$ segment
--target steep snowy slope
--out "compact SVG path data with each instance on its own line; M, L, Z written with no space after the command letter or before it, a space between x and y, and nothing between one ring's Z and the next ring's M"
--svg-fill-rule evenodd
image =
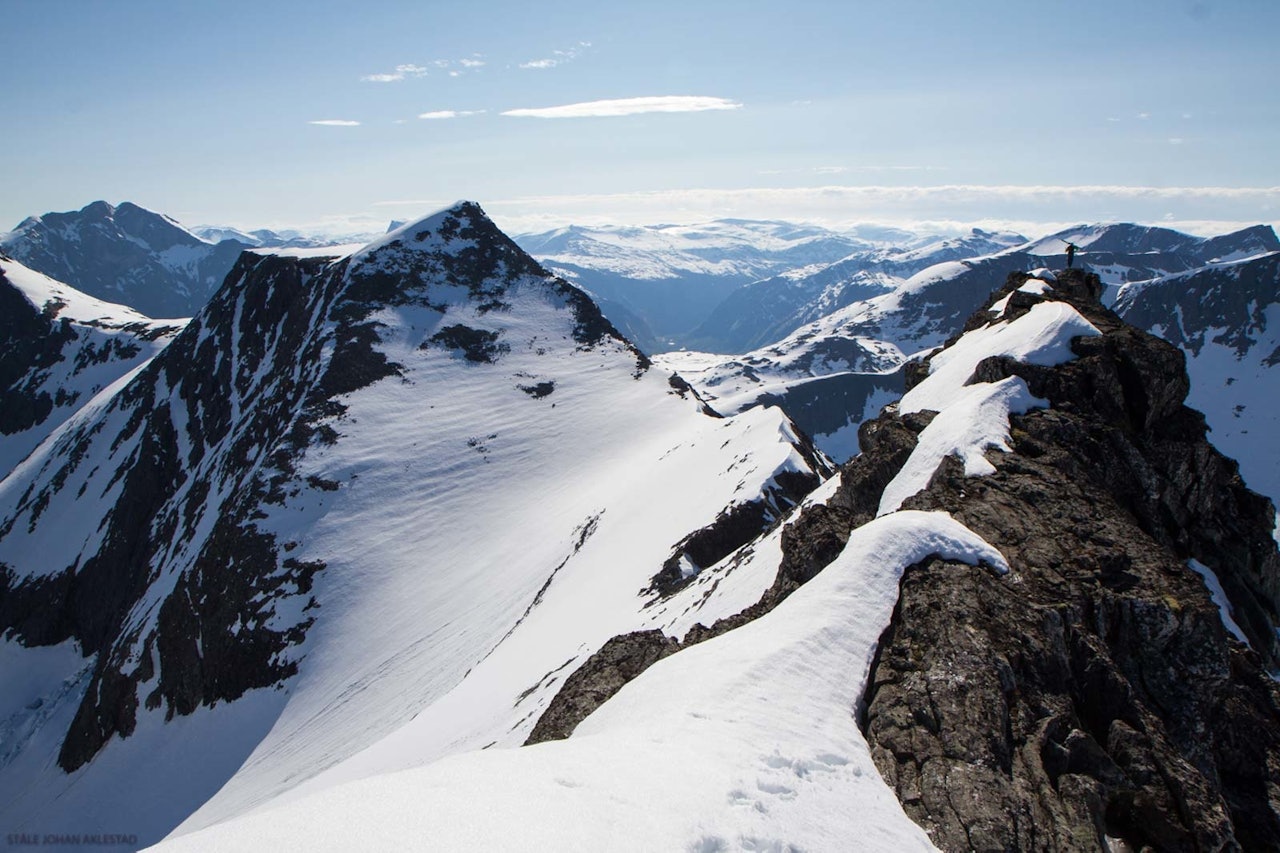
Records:
M189 317L198 311L220 285L243 249L250 247L234 239L209 244L171 219L128 202L115 206L98 200L77 211L44 214L26 219L12 231L0 236L0 250L27 266L90 295L109 302L125 304L150 317Z
M474 751L421 767L353 782L161 845L159 850L296 849L321 850L377 849L558 850L933 850L927 836L907 818L878 774L851 715L880 631L889 618L902 568L932 555L1005 569L1000 553L944 514L902 513L855 531L843 554L818 578L760 620L661 661L632 682L579 727L571 739L518 749Z
M125 306L102 302L0 255L0 477L6 474L60 424L100 392L153 357L180 331L186 320L152 320Z
M1203 422L1180 402L1187 386L1174 348L1126 326L1097 302L1102 282L1073 271L1031 290L1019 274L965 324L966 333L914 373L908 396L863 430L865 452L814 493L788 524L709 567L666 599L675 612L748 574L775 576L759 602L709 628L694 624L681 642L647 631L615 637L567 678L545 715L561 714L554 740L519 749L477 749L434 761L417 750L420 721L333 769L329 785L161 845L166 850L395 848L696 850L1113 849L1257 846L1280 830L1280 799L1267 779L1280 753L1280 692L1260 667L1277 661L1275 580L1280 574L1269 503L1241 487L1233 466L1204 443ZM1227 634L1231 614L1253 649Z
M489 223L477 206L465 202L337 260L243 256L216 297L167 348L126 384L76 415L0 484L0 630L6 631L0 665L34 684L1 724L12 733L0 762L0 822L16 831L52 826L122 827L148 844L187 818L189 828L227 818L279 796L414 721L398 760L425 760L491 744L520 744L566 673L611 636L666 619L652 579L674 560L696 580L710 540L741 544L800 500L826 469L775 408L728 420L707 416L700 401L620 339L584 294L550 276ZM709 596L692 608L707 622L728 614L725 596Z
M1206 414L1215 446L1239 461L1245 479L1250 487L1280 502L1280 454L1277 438L1280 433L1280 264L1280 252L1251 259L1224 263L1128 286L1121 290L1114 309L1126 320L1175 344L1186 354L1191 383L1188 403Z

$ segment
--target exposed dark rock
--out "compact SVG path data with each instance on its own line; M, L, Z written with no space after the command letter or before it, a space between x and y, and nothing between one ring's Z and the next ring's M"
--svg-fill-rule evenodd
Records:
M536 399L540 399L548 396L554 392L555 388L555 381L544 381L528 385L522 385L518 386L521 391Z
M1206 443L1203 418L1181 405L1188 387L1179 351L1124 324L1094 301L1092 276L1067 270L1047 298L1067 299L1105 334L1075 341L1076 360L1048 369L995 358L979 365L977 382L1018 375L1052 407L1012 418L1013 453L989 455L998 471L980 479L966 478L957 460L944 461L927 490L905 502L904 508L945 510L1002 550L1013 569L1006 578L933 559L906 569L894 618L881 643L861 716L876 762L909 813L942 849L1104 849L1108 835L1138 849L1279 849L1280 837L1280 695L1264 668L1275 666L1276 580L1280 559L1268 534L1274 512L1268 502L1244 489L1232 464ZM1228 591L1235 615L1259 653L1230 640L1200 578L1185 566L1190 557L1213 568Z
M714 418L723 418L723 415L713 409L684 378L673 372L668 378L668 383L674 394L686 399L691 397L699 402L703 413Z
M670 595L687 585L701 570L714 564L759 535L762 530L767 528L772 517L764 501L758 500L735 504L726 510L721 511L713 523L690 534L679 542L645 591L662 596Z
M54 320L37 311L17 289L11 285L0 269L0 434L14 434L43 421L53 409L54 401L48 390L27 388L22 380L34 371L48 368L61 359L63 345L74 338L75 334L67 320Z
M458 324L443 328L427 340L427 344L438 344L443 347L460 351L468 361L480 363L494 363L501 354L509 352L509 345L499 341L500 333L494 331L477 329Z
M613 637L570 676L539 719L525 743L529 745L569 737L580 722L626 684L658 660L677 650L681 646L677 640L667 637L659 630L630 633Z

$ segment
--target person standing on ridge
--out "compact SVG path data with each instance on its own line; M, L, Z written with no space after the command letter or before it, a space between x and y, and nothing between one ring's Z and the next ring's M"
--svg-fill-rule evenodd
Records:
M1066 249L1067 259L1066 266L1069 270L1072 268L1075 254L1081 248L1070 241L1064 241L1066 244Z

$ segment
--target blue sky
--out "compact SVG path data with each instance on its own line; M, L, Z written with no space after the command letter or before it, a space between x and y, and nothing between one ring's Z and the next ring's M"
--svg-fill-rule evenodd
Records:
M218 2L0 0L6 34L0 104L1 228L31 213L77 208L94 199L131 200L188 222L367 230L464 198L477 199L510 231L569 222L667 222L725 216L800 219L836 225L857 221L1060 223L1095 220L1270 222L1280 220L1280 117L1279 4L1273 0L969 2L601 2Z

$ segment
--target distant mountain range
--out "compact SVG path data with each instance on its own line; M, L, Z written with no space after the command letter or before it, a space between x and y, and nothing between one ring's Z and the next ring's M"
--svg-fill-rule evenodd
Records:
M699 225L665 225L642 227L593 227L571 226L540 233L516 235L517 243L550 269L593 294L607 314L648 353L686 346L688 334L735 290L754 281L789 270L818 263L828 263L876 244L818 227L766 221L722 220Z
M223 281L245 249L312 248L328 245L329 241L292 232L279 233L267 230L247 232L218 227L205 227L189 230L170 218L126 201L116 206L98 200L77 211L30 216L9 233L0 234L0 251L30 268L104 301L126 305L150 317L191 317L200 310Z
M1076 262L1099 274L1106 288L1102 299L1109 304L1130 293L1115 305L1123 317L1162 335L1171 316L1146 308L1130 317L1140 292L1153 285L1145 306L1160 293L1167 303L1176 292L1183 301L1196 302L1202 290L1220 295L1182 316L1198 318L1203 336L1206 322L1235 332L1238 340L1254 341L1256 369L1229 394L1233 402L1211 402L1207 391L1193 392L1193 405L1202 402L1215 429L1269 436L1271 420L1259 398L1245 402L1255 384L1276 381L1263 360L1270 355L1266 307L1280 300L1280 293L1262 271L1274 263L1280 244L1270 226L1257 226L1214 238L1200 238L1165 229L1122 224L1070 228L1061 234L976 257L934 264L905 279L884 272L847 274L846 260L808 274L801 288L784 276L744 287L721 307L748 304L741 296L756 291L767 296L806 291L807 297L790 316L806 313L821 315L778 340L741 355L673 351L656 357L661 364L681 372L711 403L729 413L761 403L782 405L836 459L846 459L857 451L856 427L902 389L901 364L959 334L965 320L1012 270L1063 268L1067 239L1083 248ZM1254 472L1249 480L1260 490L1280 497L1280 484L1273 473ZM1255 283L1249 289L1236 285L1234 298L1220 282L1239 275ZM1192 367L1198 388L1217 384L1206 368ZM1188 337L1180 333L1169 337L1197 363L1200 354L1187 345ZM879 291L850 302L846 296L860 287ZM1262 419L1259 423L1240 422L1251 405ZM744 312L743 317L774 317L768 312ZM1241 454L1237 457L1268 459L1275 454ZM842 301L846 304L825 314L822 307ZM1244 306L1258 304L1254 317Z

